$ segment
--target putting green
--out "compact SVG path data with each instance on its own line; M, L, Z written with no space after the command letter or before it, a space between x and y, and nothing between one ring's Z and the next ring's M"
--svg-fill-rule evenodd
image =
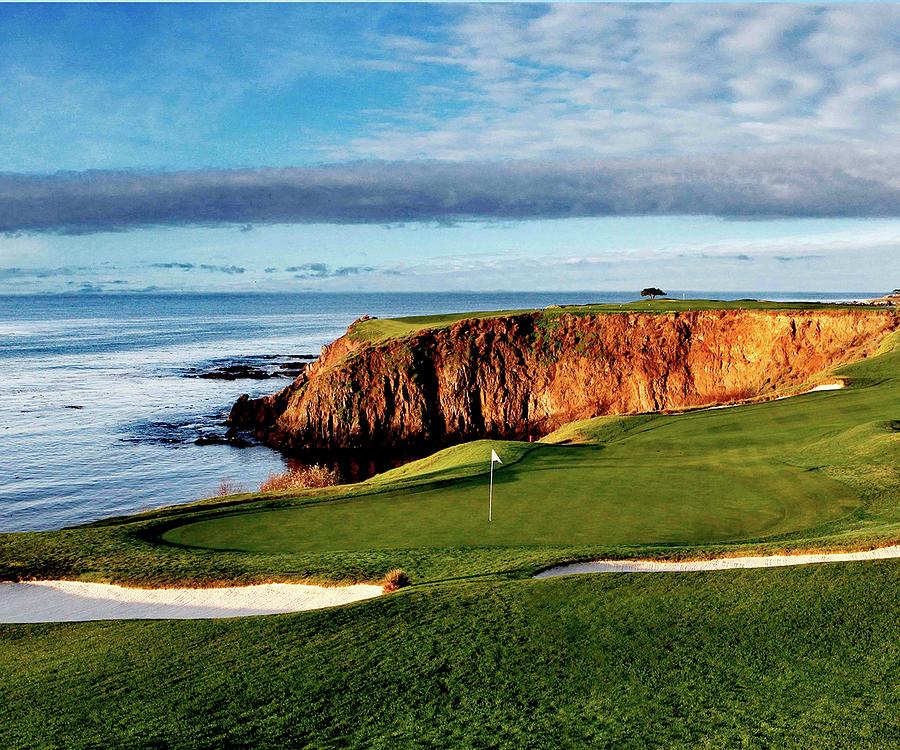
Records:
M163 535L167 542L196 547L264 552L294 552L396 548L589 544L683 543L731 540L798 530L848 513L857 503L847 489L825 476L794 467L727 454L716 461L689 461L676 457L648 462L591 446L577 447L541 446L519 462L496 472L493 522L488 524L487 485L485 476L436 487L432 486L291 508L229 515L178 527Z
M487 477L483 475L454 481L288 508L226 515L170 529L163 540L184 546L264 552L292 552L397 548L593 544L601 545L716 542L782 534L814 526L849 513L859 504L853 490L822 473L790 460L789 443L805 443L820 433L808 420L809 408L827 405L836 415L856 413L852 397L839 407L842 392L807 395L803 404L788 401L660 418L640 424L616 441L595 445L539 445L517 462L496 469L494 523L487 523ZM765 438L777 428L779 440Z

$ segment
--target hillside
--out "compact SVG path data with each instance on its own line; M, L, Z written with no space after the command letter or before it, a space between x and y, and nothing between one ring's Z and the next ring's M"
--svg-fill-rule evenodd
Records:
M595 576L547 581L458 581L440 588L414 589L371 602L328 611L215 621L120 622L0 627L0 746L11 750L123 748L461 748L609 750L740 748L895 750L900 702L895 674L900 652L896 631L900 563L888 562L789 569L649 576Z

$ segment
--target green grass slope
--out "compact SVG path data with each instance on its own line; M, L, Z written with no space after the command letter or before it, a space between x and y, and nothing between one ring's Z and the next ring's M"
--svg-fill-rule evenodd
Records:
M892 750L900 744L900 642L896 637L900 597L900 563L889 561L789 569L639 576L613 575L550 580L465 583L411 589L384 599L329 611L221 621L132 622L0 627L0 746L11 750L43 748L570 748L669 749L720 748L840 748Z

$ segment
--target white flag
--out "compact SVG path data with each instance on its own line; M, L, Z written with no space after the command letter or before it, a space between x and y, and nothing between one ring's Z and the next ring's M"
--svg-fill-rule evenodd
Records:
M492 449L491 454L491 459L492 463L497 462L502 464L503 463L499 456L498 455L495 450Z

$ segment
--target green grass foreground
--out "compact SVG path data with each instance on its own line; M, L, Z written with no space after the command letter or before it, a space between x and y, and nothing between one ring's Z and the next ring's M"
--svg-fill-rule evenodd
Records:
M896 638L900 596L900 561L787 569L683 574L590 576L542 581L476 582L410 589L380 600L327 611L221 621L130 622L0 627L0 747L25 748L583 748L760 748L892 750L900 744L900 641Z

